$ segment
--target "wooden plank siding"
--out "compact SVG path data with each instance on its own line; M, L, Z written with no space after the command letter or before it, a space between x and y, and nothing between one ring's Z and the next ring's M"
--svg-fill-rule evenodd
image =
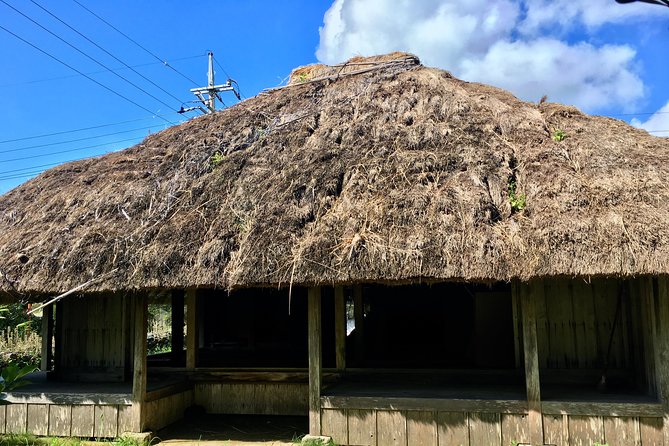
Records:
M309 410L308 395L309 391L307 383L276 383L272 382L242 383L212 383L196 383L194 390L194 397L195 405L202 406L207 413L218 414L246 414L269 415L290 415L303 416L307 414Z
M480 412L470 412L358 409L321 409L322 434L333 438L337 444L375 446L387 445L464 446L509 446L515 444L570 446L592 446L597 443L613 446L667 446L663 441L662 418L567 415L543 415L543 439L534 444L530 438L530 423L527 414L515 414Z
M9 433L20 434L27 433L39 436L66 437L83 437L114 438L123 433L129 431L124 424L121 429L119 414L128 409L130 405L81 404L77 405L65 404L32 404L28 403L4 406L0 413L6 414L6 423L3 415L1 426L3 433Z
M123 296L108 293L61 301L57 311L58 351L56 356L58 373L62 377L78 381L122 381L125 375L127 352L124 330L125 317Z

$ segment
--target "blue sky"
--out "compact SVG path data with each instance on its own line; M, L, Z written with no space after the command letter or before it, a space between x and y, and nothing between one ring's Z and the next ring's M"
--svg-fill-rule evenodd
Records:
M0 25L16 35L0 29L0 58L4 61L0 76L0 193L4 193L50 165L87 156L94 156L133 145L149 134L198 114L180 115L174 111L194 98L188 89L206 84L207 51L213 51L220 66L216 67L217 81L224 81L228 74L237 81L246 98L282 82L292 68L318 61L334 64L351 56L402 50L417 53L425 64L446 69L462 79L489 83L510 90L520 98L536 101L546 93L550 100L578 106L587 112L608 115L632 122L660 136L669 136L669 114L669 85L666 81L669 51L669 8L644 4L619 5L612 0L311 0L294 1L228 0L189 2L173 0L118 1L82 0L0 0ZM82 8L77 2L99 15L154 54L149 54ZM115 57L111 57L58 20L62 20ZM43 53L56 57L87 76L82 76ZM229 105L237 101L230 93L223 97ZM143 77L122 65L134 67ZM17 35L43 52L18 39ZM166 67L153 56L169 63Z

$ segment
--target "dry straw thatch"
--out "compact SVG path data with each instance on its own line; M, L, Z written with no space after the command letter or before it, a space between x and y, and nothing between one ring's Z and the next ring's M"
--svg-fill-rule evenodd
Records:
M287 87L272 90L220 112L167 129L122 152L62 165L0 197L0 291L36 294L62 292L118 267L118 272L91 285L92 290L177 287L243 287L372 282L524 280L540 276L621 276L669 273L669 140L653 137L618 120L588 116L569 106L526 103L499 89L455 79L445 71L423 67L411 54L393 54L334 67L320 66L298 69Z

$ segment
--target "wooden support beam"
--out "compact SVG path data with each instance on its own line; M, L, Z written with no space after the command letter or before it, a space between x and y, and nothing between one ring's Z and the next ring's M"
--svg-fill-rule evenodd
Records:
M536 305L537 291L543 288L543 281L536 280L529 283L520 283L516 281L512 285L512 292L520 293L521 311L523 330L523 341L527 399L528 408L529 438L533 446L543 446L543 426L541 402L537 335L536 322Z
M47 371L51 369L52 357L52 347L53 325L53 304L42 308L41 335L42 339L41 354L41 362L40 369L43 371Z
M133 320L134 330L133 367L133 388L132 395L134 418L134 426L140 433L144 428L145 411L144 407L146 399L147 387L147 335L148 313L148 300L146 294L139 292L132 295Z
M669 446L669 279L663 276L656 280L656 299L655 303L657 323L657 337L655 341L655 356L657 387L658 395L663 407L663 428L664 444Z
M343 286L337 286L335 289L335 297L334 301L335 309L335 342L336 364L336 368L339 372L343 372L346 368L346 334L347 330L346 301Z
M62 370L63 358L63 316L64 312L63 307L64 303L61 301L55 304L55 314L54 341L54 355L53 368L57 375Z
M186 369L191 370L195 369L197 362L197 356L199 344L199 338L197 294L197 290L193 289L188 289L186 293L187 321L186 326L187 331L186 344Z
M184 344L184 290L173 290L171 294L171 343L172 361L177 362L182 360Z
M320 400L322 372L322 350L321 339L322 335L321 318L321 287L311 287L308 291L308 340L309 362L309 435L321 435Z
M364 363L364 302L361 285L355 285L353 291L354 306L355 342L355 352L356 366L361 367Z

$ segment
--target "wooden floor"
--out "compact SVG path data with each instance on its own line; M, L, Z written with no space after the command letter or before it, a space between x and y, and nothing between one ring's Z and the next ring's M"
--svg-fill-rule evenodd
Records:
M46 372L35 372L26 377L30 384L8 393L8 401L16 403L78 403L86 401L98 404L131 404L132 383L128 382L77 382L77 383L47 380ZM155 376L150 375L147 384L147 391L159 390L184 381L184 377L164 375Z

